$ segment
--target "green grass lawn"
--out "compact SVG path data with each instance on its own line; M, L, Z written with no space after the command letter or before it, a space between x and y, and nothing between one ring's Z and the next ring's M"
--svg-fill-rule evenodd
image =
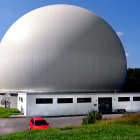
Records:
M17 109L13 109L9 108L6 109L6 113L5 110L5 108L0 107L0 118L9 117L11 116L9 115L19 115L20 113Z
M44 130L30 130L18 132L0 136L0 140L8 139L13 140L53 140L57 139L74 140L89 140L87 139L95 140L93 139L100 140L140 140L140 114L136 114L132 115L127 115L119 118L107 120L104 120L100 121L93 125L76 126L72 126L61 128L51 128Z

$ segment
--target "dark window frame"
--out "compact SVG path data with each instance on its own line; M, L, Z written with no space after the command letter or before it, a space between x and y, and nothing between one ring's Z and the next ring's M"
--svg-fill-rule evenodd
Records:
M77 98L77 103L92 103L92 98L91 97L88 97L84 98Z
M7 93L0 93L0 95L5 95Z
M36 98L36 104L53 104L53 98Z
M130 97L118 97L118 102L129 102L130 101Z
M21 97L21 102L23 102L23 97Z
M67 104L73 103L73 98L57 98L57 104L66 104L69 103Z
M140 96L136 96L138 97L133 97L133 101L140 101Z
M11 93L10 96L18 96L18 94Z

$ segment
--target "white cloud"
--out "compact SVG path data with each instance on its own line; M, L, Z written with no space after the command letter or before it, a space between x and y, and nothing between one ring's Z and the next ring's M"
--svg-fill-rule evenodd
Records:
M117 32L116 32L119 37L123 35L124 35L124 33L119 31Z
M125 52L126 57L130 56L130 54L126 52L126 54Z

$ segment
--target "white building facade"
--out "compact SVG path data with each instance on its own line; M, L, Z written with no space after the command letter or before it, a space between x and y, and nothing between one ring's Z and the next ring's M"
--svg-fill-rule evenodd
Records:
M128 113L133 112L140 112L140 93L78 93L70 94L66 93L62 94L58 93L30 93L19 93L18 96L18 109L21 110L24 115L29 117L36 116L60 116L79 115L83 115L88 113L89 111L94 110L99 110L103 113L128 112Z

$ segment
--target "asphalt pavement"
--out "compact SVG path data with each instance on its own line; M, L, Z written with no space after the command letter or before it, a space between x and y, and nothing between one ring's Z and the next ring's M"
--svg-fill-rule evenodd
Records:
M28 124L30 120L30 118L18 116L19 117L4 118L0 118L0 135L4 134L11 133L19 131L27 130L29 129L29 125ZM45 120L49 123L50 127L61 127L68 126L73 125L71 126L81 125L83 116L70 116L68 117L44 117ZM121 114L111 114L107 115L103 115L103 119L108 118L115 118L123 115Z

